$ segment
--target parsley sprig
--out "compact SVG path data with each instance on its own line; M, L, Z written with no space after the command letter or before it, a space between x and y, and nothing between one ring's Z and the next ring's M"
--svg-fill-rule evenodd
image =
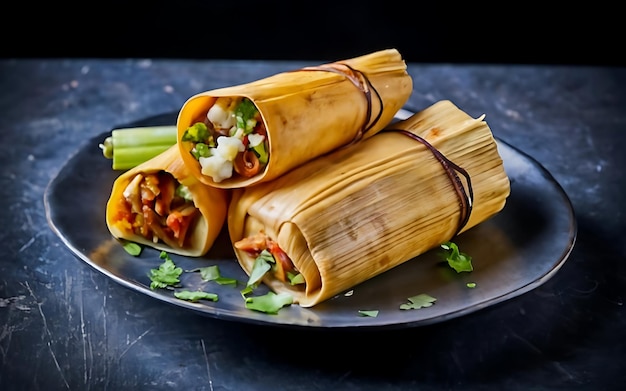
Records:
M464 272L471 272L473 269L472 261L472 257L467 254L460 251L458 245L450 241L441 244L441 248L445 250L442 255L447 262L450 267L454 269L457 273Z
M160 258L164 260L157 269L151 269L149 276L151 281L150 288L153 290L163 288L173 287L180 283L180 276L183 272L182 268L176 266L173 261L165 251L160 251Z

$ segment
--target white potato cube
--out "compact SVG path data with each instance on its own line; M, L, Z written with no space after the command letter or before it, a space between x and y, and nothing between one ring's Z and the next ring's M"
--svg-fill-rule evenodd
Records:
M215 129L231 129L236 123L235 113L234 111L237 104L237 100L227 97L219 97L207 113L207 119L214 124Z
M201 172L204 175L210 176L216 183L218 183L232 176L233 166L232 162L225 159L219 155L215 155L208 157L200 157L199 162L202 168Z
M225 160L232 162L235 158L239 152L243 152L246 149L243 143L240 139L236 137L221 136L217 138L217 147L213 151L214 154L220 156Z

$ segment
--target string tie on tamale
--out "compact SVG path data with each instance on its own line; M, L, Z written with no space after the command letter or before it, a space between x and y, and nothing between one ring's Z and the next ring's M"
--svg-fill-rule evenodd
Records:
M305 67L292 72L305 71L323 71L336 73L344 76L350 81L364 94L367 104L366 118L362 127L358 129L357 133L349 145L353 144L361 140L365 134L378 122L383 112L383 101L381 96L371 82L363 72L357 70L346 64L339 62L317 66ZM379 102L380 109L374 118L372 111L372 90Z
M409 131L402 129L386 129L382 132L389 132L394 131L399 132L421 143L427 147L441 164L444 169L454 188L458 197L460 209L459 223L456 231L452 237L456 237L469 221L473 206L473 192L470 175L467 171L450 160L442 153L425 139ZM465 177L467 184L467 190L457 174L457 172Z

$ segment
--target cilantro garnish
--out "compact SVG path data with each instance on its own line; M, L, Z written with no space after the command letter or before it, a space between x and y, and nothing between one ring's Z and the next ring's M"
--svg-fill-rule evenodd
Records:
M165 288L176 285L180 282L179 278L183 271L182 268L176 266L173 261L165 251L161 251L160 256L161 259L165 259L163 263L159 265L158 269L151 269L149 275L151 282L150 287L153 291L158 288Z
M275 259L268 250L263 250L256 258L246 286L251 286L256 285L271 268L273 263L275 263Z
M218 279L217 277L214 281L220 285L236 285L238 284L238 280L234 279L235 278L220 277Z
M293 297L287 293L274 294L274 292L270 292L264 295L254 296L246 296L254 292L257 282L262 278L266 271L266 267L271 268L271 263L275 262L270 253L266 251L259 256L257 270L246 286L241 292L246 308L252 310L262 312L269 314L276 314L280 309L293 303ZM152 289L173 287L180 283L180 276L183 272L182 268L175 265L173 261L165 251L161 251L160 256L164 261L155 269L151 269L149 275L151 282L150 288ZM188 272L200 272L201 278L205 281L214 281L219 284L229 284L236 285L238 281L232 278L221 277L217 264L212 266L204 267L191 270ZM201 300L205 300L218 301L218 295L211 292L182 290L174 293L174 296L179 299L194 302ZM268 255L271 261L267 259Z
M123 249L129 254L133 256L138 256L141 254L142 248L139 244L133 242L125 241L122 244Z
M245 300L245 307L248 309L266 313L269 314L276 314L282 307L293 304L293 297L286 293L275 294L274 292L268 292L267 294L258 296L248 297L244 296Z
M214 301L218 301L218 294L201 291L196 291L182 290L184 291L175 292L174 294L176 298L193 302L197 302L203 299L208 300Z
M196 271L200 272L201 278L204 281L213 281L221 285L235 285L239 282L235 279L231 278L222 277L217 265L211 265L213 266L204 267L190 270L191 273Z
M425 294L421 294L407 298L409 302L404 304L400 305L400 310L405 310L418 309L432 306L437 299L429 295Z
M247 295L252 293L254 291L254 287L249 285L248 284L245 288L240 291L241 295L245 302L246 299L247 301Z
M471 272L473 268L471 261L472 261L472 257L464 253L460 252L458 247L455 243L449 241L441 244L441 249L447 250L441 256L447 261L449 266L459 273L462 272Z
M378 310L359 310L358 312L360 316L367 317L377 317L379 312Z
M197 269L200 273L202 280L207 281L211 281L216 279L220 277L221 276L218 265L211 265L213 266L204 267Z

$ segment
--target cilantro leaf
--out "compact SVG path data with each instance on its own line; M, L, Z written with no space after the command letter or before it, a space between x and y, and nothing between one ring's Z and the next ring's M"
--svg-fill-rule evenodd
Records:
M413 296L408 298L409 303L407 303L400 305L400 310L405 310L418 309L432 306L437 299L429 295L425 294L418 294L420 295Z
M360 316L367 317L377 317L379 312L378 310L359 310L358 312Z
M218 265L213 265L211 266L196 268L187 271L190 272L200 272L202 280L207 282L209 281L213 281L220 285L237 285L239 281L233 278L222 277L219 269Z
M273 263L275 263L275 260L269 251L263 250L255 260L253 267L248 280L247 285L250 286L254 285L261 281L263 277L271 268Z
M207 300L216 301L218 300L218 294L201 291L196 291L182 290L184 291L175 292L174 294L176 298L184 300L193 302L197 302L203 299Z
M159 265L158 269L151 269L149 275L151 282L150 287L153 291L158 288L166 288L169 286L174 286L180 282L179 278L183 271L182 268L176 266L173 261L166 252L162 251L160 254L160 258L166 260Z
M441 256L447 261L449 266L459 273L462 272L470 272L474 269L471 262L473 257L461 252L456 244L452 242L448 241L440 245L442 249L447 250Z
M282 307L293 304L293 297L286 293L277 294L270 292L264 295L251 297L245 297L245 307L248 309L275 315Z
M198 269L201 275L202 280L205 281L210 281L215 280L221 276L218 265L212 265L214 266L203 267Z
M214 280L217 284L222 285L234 285L236 286L239 282L238 280L234 278L220 277Z
M141 254L142 248L139 244L133 242L125 241L122 244L123 249L129 254L133 256L138 256Z
M250 285L247 285L245 288L240 291L240 293L242 297L244 300L245 302L247 299L247 295L252 293L254 291L254 287Z

